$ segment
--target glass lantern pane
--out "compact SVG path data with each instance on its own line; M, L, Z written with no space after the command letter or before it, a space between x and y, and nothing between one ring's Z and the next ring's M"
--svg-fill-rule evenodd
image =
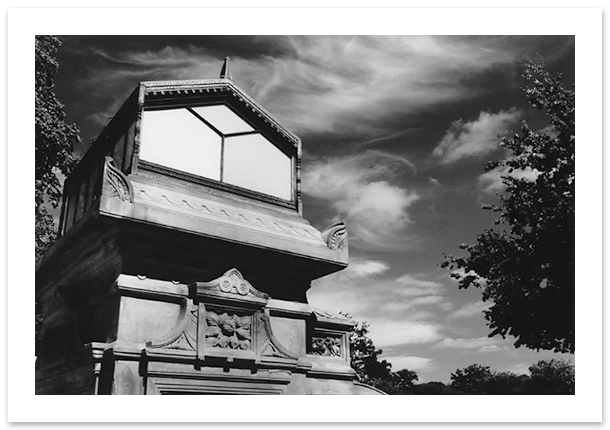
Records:
M140 159L186 172L220 181L221 139L217 134L185 108L149 111L143 111L140 153Z
M225 134L254 131L254 129L236 114L231 109L224 105L214 105L210 106L205 106L193 107L192 109L218 129L221 133Z
M225 147L223 180L227 183L287 200L292 200L292 167L291 158L286 155L273 144L260 134L247 135L225 138Z

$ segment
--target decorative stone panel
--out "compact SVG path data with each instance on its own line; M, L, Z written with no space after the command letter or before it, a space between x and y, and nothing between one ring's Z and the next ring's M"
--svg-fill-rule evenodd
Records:
M342 357L342 336L332 335L326 336L312 336L310 346L310 354L314 355L325 356L331 356Z
M201 362L232 362L236 360L258 364L270 361L277 364L296 368L298 358L284 348L277 340L273 334L268 313L265 307L269 298L266 294L257 290L235 269L231 269L222 276L210 282L200 282L189 285L190 300L183 299L179 321L175 324L175 329L162 339L147 344L147 350L152 353L168 355L179 354L184 357L194 354L193 358Z

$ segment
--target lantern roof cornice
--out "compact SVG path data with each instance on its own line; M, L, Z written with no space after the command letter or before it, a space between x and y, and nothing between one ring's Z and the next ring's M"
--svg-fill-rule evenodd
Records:
M276 131L292 142L295 146L299 146L300 140L298 136L288 129L280 124L280 122L256 101L229 79L219 78L221 79L179 80L153 81L146 81L140 82L140 91L139 100L141 104L145 104L145 101L150 98L159 99L181 97L189 98L194 96L217 95L225 93L235 100L232 101L242 104L246 108Z

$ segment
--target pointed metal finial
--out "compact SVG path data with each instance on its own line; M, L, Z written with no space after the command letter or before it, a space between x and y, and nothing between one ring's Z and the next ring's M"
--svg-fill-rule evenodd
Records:
M221 79L225 79L232 80L232 77L229 64L230 58L231 57L225 57L223 66L220 73L220 77Z

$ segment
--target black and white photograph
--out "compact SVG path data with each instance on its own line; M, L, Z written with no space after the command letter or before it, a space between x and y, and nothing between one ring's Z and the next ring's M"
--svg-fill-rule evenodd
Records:
M593 368L575 363L594 362L601 326L585 335L580 310L583 287L601 300L601 286L579 281L583 267L576 202L576 168L583 140L576 149L576 102L583 76L578 73L579 46L577 32L485 32L369 34L256 34L249 25L243 31L106 34L87 32L36 32L22 57L34 59L34 145L28 143L35 173L35 248L35 269L30 286L32 352L29 394L42 400L57 395L327 395L370 396L371 404L425 402L434 399L493 402L496 396L526 405L535 397L566 406L583 398ZM594 197L579 194L579 201L602 199L593 188ZM409 421L409 416L395 410L395 421ZM538 417L545 411L525 411L523 416ZM589 318L600 317L601 301ZM590 138L583 145L601 146Z

